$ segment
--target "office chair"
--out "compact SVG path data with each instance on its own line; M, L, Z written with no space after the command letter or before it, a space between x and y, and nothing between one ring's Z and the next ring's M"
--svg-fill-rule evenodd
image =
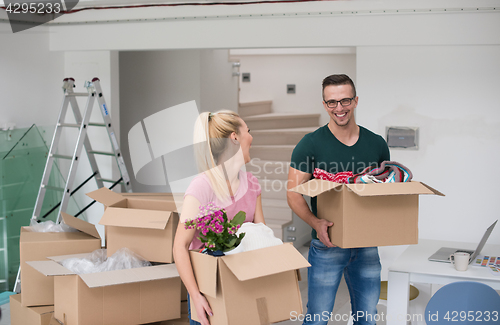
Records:
M455 282L444 286L434 294L427 305L424 317L427 324L464 324L476 324L482 322L479 324L500 324L500 297L497 292L487 285L478 282L466 281L461 282Z

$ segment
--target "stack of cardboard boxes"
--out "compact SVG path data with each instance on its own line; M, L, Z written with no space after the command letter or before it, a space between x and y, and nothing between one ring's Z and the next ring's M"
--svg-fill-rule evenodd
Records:
M172 248L175 230L178 222L178 215L173 201L156 195L149 199L147 195L126 197L103 188L87 195L106 205L105 212L100 223L105 225L107 252L109 257L119 248L126 247L154 263L152 267L98 273L77 275L56 262L71 257L83 257L89 253L101 248L101 239L94 225L66 214L62 215L65 223L79 232L53 233L32 232L29 226L22 228L20 242L21 278L22 293L11 297L11 325L48 324L53 316L60 323L68 325L127 324L144 324L181 318L181 280L173 263Z
M101 247L101 239L94 225L63 213L64 223L80 231L67 233L38 233L30 231L29 227L23 228L20 241L22 294L11 297L11 325L92 325L125 324L189 325L187 314L187 292L181 282L173 261L173 241L179 218L173 197L167 194L118 194L103 188L86 195L105 205L105 211L99 223L105 226L107 255L110 256L122 247L126 247L153 263L152 267L78 275L56 262L72 257L82 257ZM292 311L302 312L302 304L298 281L300 277L298 269L310 266L302 255L290 243L255 251L220 257L191 252L193 267L200 291L206 295L215 315L209 318L212 324L234 324L243 325L268 324L288 319Z

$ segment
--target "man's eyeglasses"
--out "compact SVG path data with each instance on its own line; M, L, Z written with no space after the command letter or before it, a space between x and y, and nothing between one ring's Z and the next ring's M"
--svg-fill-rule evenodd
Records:
M352 97L354 98L346 98L339 100L341 101L333 100L325 101L326 105L330 108L336 108L338 105L339 102L343 108L344 107L351 105L352 100L356 97Z

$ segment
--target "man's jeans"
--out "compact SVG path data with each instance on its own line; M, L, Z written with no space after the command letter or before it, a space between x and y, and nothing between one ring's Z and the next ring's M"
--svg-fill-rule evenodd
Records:
M332 316L336 293L343 274L350 293L352 313L355 325L375 324L377 311L376 306L378 302L380 293L380 278L381 266L377 247L343 249L338 247L328 248L320 240L312 239L308 259L311 266L308 270L308 294L307 313L303 325L326 325Z

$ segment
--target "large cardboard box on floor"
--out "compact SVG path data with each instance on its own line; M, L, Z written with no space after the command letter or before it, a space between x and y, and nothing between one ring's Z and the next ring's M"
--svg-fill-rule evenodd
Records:
M420 182L361 184L341 184L319 179L314 179L289 190L312 197L317 197L317 217L335 223L329 230L329 236L332 243L342 248L368 247L379 246L418 244L418 215L419 195L426 194L445 196L442 193Z
M46 306L26 307L22 306L21 301L21 294L10 295L10 325L49 325L51 319L54 312L54 305Z
M216 257L192 251L190 255L196 280L199 288L209 303L214 314L209 319L210 323L220 325L244 325L267 324L289 319L291 312L302 313L302 304L298 281L299 274L298 269L311 266L292 244L285 244L231 255ZM196 311L191 303L191 317L198 321Z
M21 287L22 291L22 302L23 306L29 306L54 305L53 279L44 276L25 263L28 261L36 261L45 260L49 256L84 253L88 253L101 248L101 239L94 225L62 212L62 218L67 225L79 230L78 232L62 232L58 233L38 232L33 232L30 227L21 227L20 242Z
M180 318L166 321L153 324L149 324L152 325L190 325L189 319L187 313L183 313Z
M102 188L86 195L107 206L99 224L105 225L107 253L109 257L122 247L127 247L147 260L153 262L169 263L173 262L173 241L179 218L174 200L163 200L156 198L149 199L145 196L131 196L125 197L106 188Z
M149 323L179 318L181 314L180 298L181 294L180 279L175 264L168 264L139 268L78 275L67 269L57 262L67 258L78 257L85 257L85 254L75 255L50 257L51 261L40 261L28 262L32 267L45 276L54 277L55 308L54 317L65 325L106 325L111 324L132 325Z

